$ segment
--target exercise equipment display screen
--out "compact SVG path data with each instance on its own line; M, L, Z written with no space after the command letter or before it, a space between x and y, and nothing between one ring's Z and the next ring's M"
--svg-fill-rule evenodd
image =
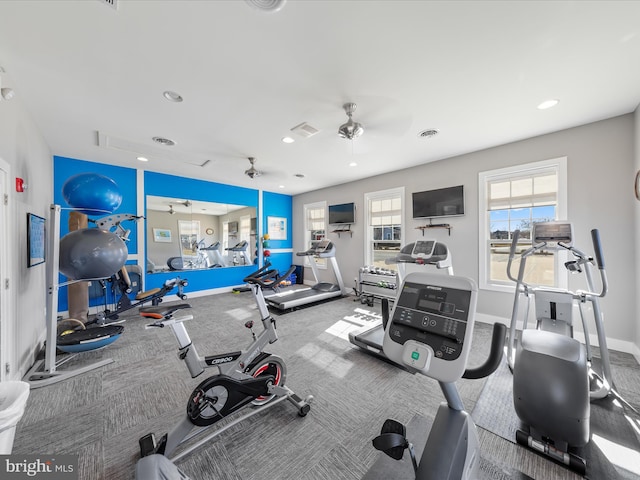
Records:
M405 282L394 312L390 329L390 337L393 341L402 345L409 340L414 340L431 346L436 356L445 360L454 360L460 356L465 336L471 296L470 291L446 287Z
M428 241L416 241L413 248L412 252L412 256L422 258L428 258L432 256L435 246L435 241L430 240Z

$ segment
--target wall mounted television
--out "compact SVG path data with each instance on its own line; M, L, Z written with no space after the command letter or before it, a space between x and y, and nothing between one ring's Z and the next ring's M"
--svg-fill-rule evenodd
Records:
M32 267L45 262L45 219L31 213L27 213L27 267Z
M413 219L423 218L428 218L458 216L464 214L464 189L463 185L426 191L412 193Z
M347 204L329 205L328 210L328 217L329 215L328 224L351 224L355 223L355 203L345 203Z

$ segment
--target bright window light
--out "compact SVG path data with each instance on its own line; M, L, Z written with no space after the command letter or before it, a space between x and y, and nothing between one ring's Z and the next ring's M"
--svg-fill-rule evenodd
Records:
M640 452L628 448L594 434L592 436L592 440L604 454L610 462L617 466L637 475L640 475Z

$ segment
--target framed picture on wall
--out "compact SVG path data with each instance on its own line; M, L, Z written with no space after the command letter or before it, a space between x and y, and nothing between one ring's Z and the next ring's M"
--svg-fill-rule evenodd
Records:
M287 219L283 217L267 217L267 232L271 240L287 240Z
M171 230L169 229L153 228L153 233L154 241L160 243L171 243L172 241L172 237Z

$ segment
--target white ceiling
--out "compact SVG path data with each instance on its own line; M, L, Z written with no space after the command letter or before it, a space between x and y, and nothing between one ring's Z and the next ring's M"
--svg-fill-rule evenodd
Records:
M640 102L640 1L445 1L289 0L278 13L263 13L242 0L176 1L118 0L117 10L98 0L70 1L0 1L0 59L2 87L12 87L34 118L55 155L133 167L290 194L301 193L632 112ZM352 142L338 137L337 129L347 118L341 106L347 101L358 104L353 118L365 126L365 134ZM321 131L306 140L289 130L304 121ZM265 174L252 180L244 175L250 155L257 158L256 167ZM561 100L557 107L542 111L535 107L549 97ZM167 89L183 95L183 103L171 103L162 97ZM177 141L173 148L153 144L154 135ZM417 133L432 127L441 132L431 139L420 139ZM135 159L140 153L151 159L144 165ZM288 145L280 141L287 134L297 141Z

